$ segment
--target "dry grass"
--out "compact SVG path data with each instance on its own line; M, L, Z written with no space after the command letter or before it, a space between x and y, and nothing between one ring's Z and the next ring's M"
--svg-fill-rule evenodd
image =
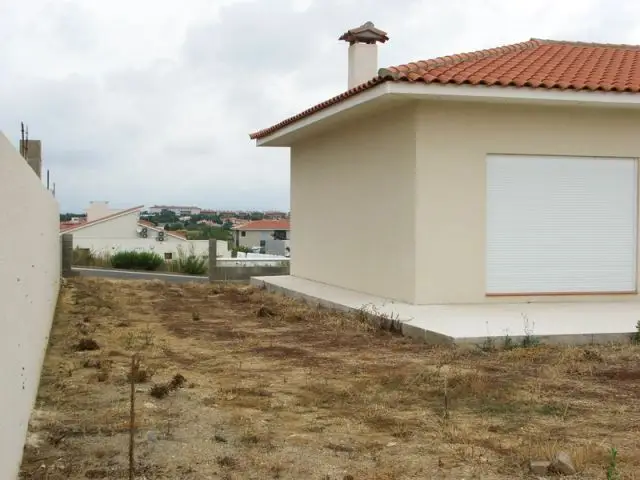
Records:
M70 281L62 295L44 367L37 404L33 414L22 469L22 479L127 478L128 368L133 352L142 355L137 397L137 479L355 479L378 480L431 478L526 479L528 459L552 456L558 449L571 453L582 478L606 478L607 451L612 445L619 449L618 466L622 479L640 478L640 407L640 347L620 346L577 348L540 347L485 353L477 349L428 348L372 327L356 316L314 309L249 287L192 284L187 285L80 278ZM443 408L446 383L448 409Z

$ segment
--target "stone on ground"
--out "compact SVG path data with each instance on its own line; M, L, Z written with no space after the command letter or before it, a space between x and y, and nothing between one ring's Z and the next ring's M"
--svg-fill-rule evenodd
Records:
M550 467L552 471L566 475L575 475L576 471L575 467L572 461L570 456L565 452L559 452L555 457Z

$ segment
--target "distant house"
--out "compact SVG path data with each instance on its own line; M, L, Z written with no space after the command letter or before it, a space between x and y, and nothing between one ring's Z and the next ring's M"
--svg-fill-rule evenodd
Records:
M197 215L201 213L202 209L198 207L192 206L173 206L155 205L147 209L149 214L160 214L164 210L170 211L178 216L193 215Z
M265 211L264 214L264 219L278 220L287 218L287 213L279 211Z
M221 228L222 226L222 225L210 220L201 220L197 222L197 223L201 225L206 225L212 227L217 227Z
M143 205L121 210L110 209L107 202L91 202L90 207L86 210L87 216L86 221L78 223L62 222L60 226L61 233L72 233L74 238L74 247L87 249L97 253L111 253L122 250L132 250L153 251L161 255L168 260L176 258L179 246L187 253L193 250L197 254L208 255L208 240L189 240L181 233L167 231L139 218ZM228 256L228 250L226 242L218 242L218 256Z
M377 43L388 42L388 35L368 23L341 36L349 45L347 91L251 135L259 146L291 147L291 208L295 219L291 273L295 277L408 303L428 305L560 301L580 302L613 299L639 300L638 224L640 207L638 189L640 146L640 46L601 44L533 39L516 44L377 69ZM328 229L341 232L339 241ZM389 220L382 227L379 218Z
M236 246L241 246L249 248L258 248L265 249L268 243L274 240L288 243L290 236L290 225L288 220L258 220L238 225L232 228L234 235L234 241Z

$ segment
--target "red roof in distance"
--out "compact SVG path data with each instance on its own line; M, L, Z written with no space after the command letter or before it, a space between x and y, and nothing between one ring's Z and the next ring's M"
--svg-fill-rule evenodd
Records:
M253 221L246 223L233 227L233 230L255 231L258 230L290 230L290 224L289 220L282 219L280 220L261 220Z

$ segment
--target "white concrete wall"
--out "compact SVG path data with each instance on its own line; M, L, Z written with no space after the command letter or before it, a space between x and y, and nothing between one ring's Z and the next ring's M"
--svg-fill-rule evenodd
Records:
M96 238L79 236L80 232L76 233L73 239L74 247L87 248L97 254L102 254L107 253L111 254L121 251L129 251L133 250L146 251L152 251L164 256L164 253L172 253L174 259L177 258L178 251L178 247L182 248L185 253L190 254L192 246L196 255L208 255L209 240L181 240L170 237L165 237L167 240L161 242L151 238ZM217 241L217 255L225 257L230 255L226 241Z
M415 294L415 183L416 122L411 109L401 108L378 113L294 144L291 149L291 274L300 277L392 299L413 302Z
M148 238L142 238L137 234L139 213L134 211L120 217L110 219L69 232L73 235L74 247L91 249L94 253L111 253L124 250L137 250L154 251L162 255L167 252L171 252L176 257L179 245L188 253L192 247L197 255L208 255L208 240L186 240L169 235L170 232L165 232L165 240L161 242L156 240L158 231L148 226ZM218 240L218 256L228 256L229 252L227 242Z
M217 258L217 266L246 266L250 267L257 266L279 266L283 264L283 262L289 262L290 258L278 255L268 254L252 253L238 252L236 258L232 258L225 256Z
M271 259L239 258L217 258L217 266L221 267L240 266L252 267L261 266L276 266L285 265L291 260L286 257L282 257L277 259Z
M134 239L138 237L137 233L139 213L138 211L133 211L125 215L115 218L108 219L82 228L76 231L68 232L73 234L74 238L97 238L101 239L116 238L129 238ZM148 237L156 237L150 229Z
M2 210L0 220L6 229L0 237L0 340L0 383L2 390L0 397L0 479L17 479L30 414L37 394L41 371L59 291L60 269L59 210L54 198L4 135L0 132L0 204L11 206Z
M266 241L273 240L273 230L254 230L242 231L238 230L233 232L234 237L235 239L237 235L239 245L245 247L251 248L260 246L260 241L262 240ZM287 239L290 239L290 233L291 232L287 231ZM244 233L244 236L241 234Z

